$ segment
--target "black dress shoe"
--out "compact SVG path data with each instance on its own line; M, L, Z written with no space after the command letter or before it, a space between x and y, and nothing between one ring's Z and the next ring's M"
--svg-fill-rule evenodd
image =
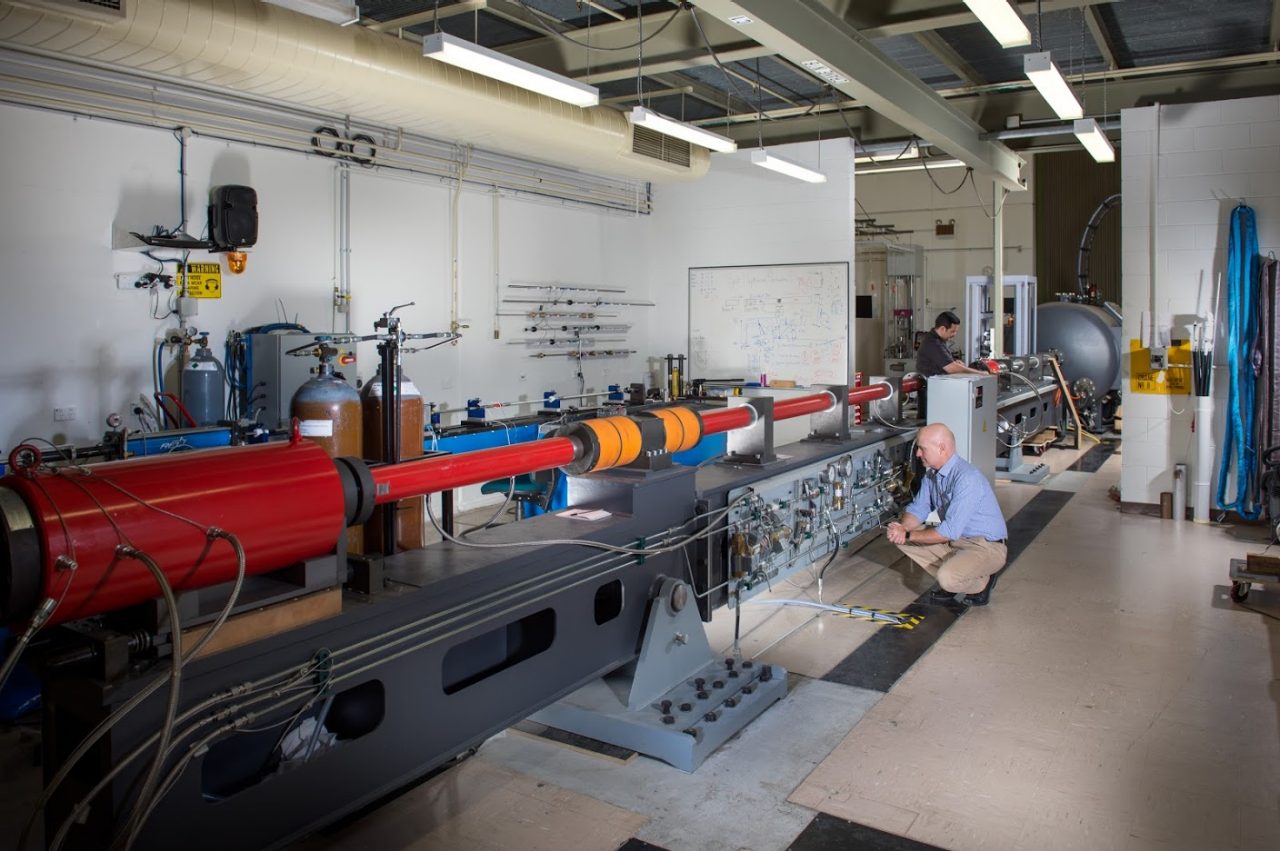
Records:
M991 593L995 586L1000 575L1007 569L1007 565L989 577L987 584L981 591L975 594L970 594L965 596L962 601L964 605L971 606L986 606L989 602Z
M957 592L948 591L939 586L930 591L928 599L930 603L941 605L957 602Z

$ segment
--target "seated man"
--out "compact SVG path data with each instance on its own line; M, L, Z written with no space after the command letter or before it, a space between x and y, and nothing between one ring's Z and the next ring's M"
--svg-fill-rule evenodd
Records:
M1007 529L990 483L982 473L956 454L955 437L944 424L932 424L922 428L917 437L917 454L928 471L918 495L907 507L901 519L887 525L887 538L938 581L939 588L930 595L933 602L954 601L976 606L986 605L1007 557L1006 543ZM942 522L936 528L925 528L924 521L936 509Z

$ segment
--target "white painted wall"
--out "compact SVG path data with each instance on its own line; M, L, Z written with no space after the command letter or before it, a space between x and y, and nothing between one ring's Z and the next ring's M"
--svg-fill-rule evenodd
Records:
M114 233L178 224L178 144L167 132L5 106L0 108L0 183L6 190L0 209L0 254L4 259L4 296L0 319L4 357L0 367L0 449L32 436L84 444L98 440L109 412L127 413L139 393L151 394L151 342L176 322L153 320L149 295L127 287L137 274L156 267L136 251L112 249ZM535 359L507 340L523 336L521 318L499 319L500 339L494 339L497 285L519 280L624 287L639 299L647 296L645 220L548 201L503 198L497 202L498 231L495 244L495 198L483 190L467 190L459 207L458 267L461 317L472 324L461 344L406 356L406 369L430 400L455 408L472 395L492 402L541 397L542 390L577 393L576 368L568 358ZM189 232L200 235L209 187L227 183L251 184L259 193L260 233L243 276L224 275L224 298L203 303L193 325L209 332L219 354L227 330L294 317L315 331L329 330L336 271L335 207L337 166L329 159L195 138L187 148ZM434 181L356 168L352 173L352 331L369 333L378 314L397 303L418 302L400 312L408 331L445 330L450 320L451 190ZM585 361L584 377L588 390L645 378L645 358ZM634 309L624 319L635 322L626 347L646 352L652 310ZM368 379L377 365L373 343L361 344L359 374ZM54 407L76 407L76 420L54 423Z
M936 169L927 174L922 171L858 174L858 214L910 232L895 239L905 244L919 244L925 247L925 278L923 292L914 294L926 326L942 310L953 309L964 319L966 276L990 274L993 265L992 182L980 179L960 185L965 168ZM1008 194L1003 207L1004 274L1009 275L1035 275L1033 186L1034 158L1024 170L1028 190ZM955 221L955 237L935 236L935 223Z
M654 209L648 237L649 272L659 319L652 332L650 350L656 353L688 353L688 271L690 267L799 263L853 262L853 171L851 150L847 140L839 139L820 143L809 143L772 147L769 151L828 175L826 184L809 184L751 164L749 151L713 155L709 176L695 183L655 186ZM803 437L808 422L780 422L774 435L779 443Z
M1226 274L1226 248L1230 211L1241 200L1255 209L1261 254L1280 251L1280 97L1271 96L1194 104L1122 110L1122 215L1124 339L1140 339L1140 314L1151 307L1153 284L1155 309L1174 316L1173 337L1188 338L1190 324L1210 299L1217 274ZM1195 441L1192 426L1194 397L1139 394L1125 389L1121 497L1124 502L1158 503L1160 493L1172 489L1172 465L1181 462L1191 463L1194 479ZM1213 430L1216 446L1221 447L1228 388L1225 364L1225 338L1219 325L1214 382L1215 412ZM1155 273L1153 282L1151 228L1156 227ZM1214 457L1210 479L1216 485L1219 457ZM1129 365L1126 359L1124 377L1128 389Z

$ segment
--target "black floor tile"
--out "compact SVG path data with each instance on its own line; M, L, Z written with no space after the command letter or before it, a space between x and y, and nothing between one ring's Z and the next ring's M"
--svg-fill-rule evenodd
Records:
M819 812L812 821L789 847L788 851L944 851L938 847L887 833Z
M906 671L929 650L932 645L967 609L958 607L930 605L927 592L905 608L906 612L924 615L924 619L912 630L882 628L826 674L824 680L886 693ZM1012 563L1073 496L1070 492L1044 490L1038 493L1008 521L1008 562ZM999 587L992 593L992 605L999 605Z
M1118 441L1107 440L1093 446L1081 455L1079 459L1066 469L1073 471L1095 472L1112 456L1119 447Z

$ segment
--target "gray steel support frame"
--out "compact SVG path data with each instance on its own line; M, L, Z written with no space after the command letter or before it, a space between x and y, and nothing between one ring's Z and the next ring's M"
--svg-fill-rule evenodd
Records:
M750 407L755 411L756 418L752 425L729 432L727 438L727 450L728 460L737 463L764 465L776 460L774 449L774 430L773 397L731 397L728 401L729 407Z
M593 682L530 717L535 722L627 748L661 760L691 773L715 750L786 693L786 670L732 657L723 660L713 657L688 584L665 578L651 604L639 658L632 667Z
M850 420L849 389L848 385L825 385L825 389L829 390L835 398L835 403L831 409L810 415L810 432L807 439L843 442L850 438Z

